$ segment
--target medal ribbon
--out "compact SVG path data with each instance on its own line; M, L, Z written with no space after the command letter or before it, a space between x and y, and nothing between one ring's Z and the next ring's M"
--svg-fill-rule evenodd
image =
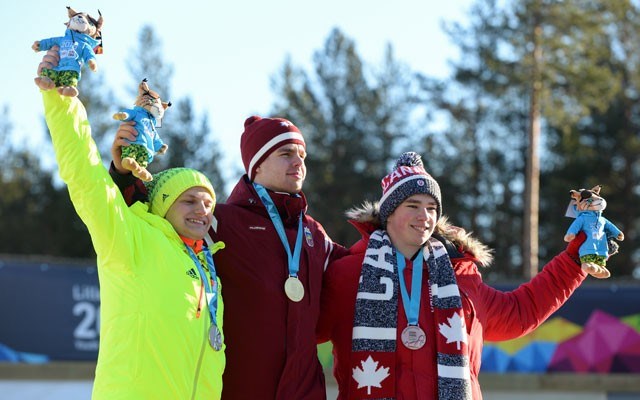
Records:
M403 306L409 325L418 325L419 307L420 303L422 274L423 255L422 248L413 263L411 297L409 298L403 272L406 265L404 256L400 252L396 250L396 257L398 268L399 281L403 302Z
M300 255L301 255L303 225L302 223L303 213L300 213L297 236L293 254L291 252L284 226L276 207L266 190L263 186L254 182L253 185L259 197L266 208L285 250L286 250L288 258L288 263L289 275L297 278L297 274L299 270Z
M208 279L200 260L199 260L191 247L185 244L191 258L198 269L201 278L204 283L206 293L208 301L208 307L212 324L217 326L216 315L218 299L218 289L215 266L213 260L210 250L205 246L202 250L205 254L207 266L209 270L210 278Z

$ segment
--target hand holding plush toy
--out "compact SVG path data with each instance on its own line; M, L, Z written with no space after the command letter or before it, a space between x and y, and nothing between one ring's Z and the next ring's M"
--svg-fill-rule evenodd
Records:
M171 106L171 102L163 102L158 94L154 91L150 89L146 78L143 79L138 88L138 95L133 109L125 109L112 115L115 120L135 122L135 128L138 133L136 140L129 145L121 148L122 154L121 159L122 167L127 170L131 171L134 176L144 181L150 181L153 179L151 174L146 168L153 159L154 154L165 154L169 146L162 141L156 129L164 115L165 109Z
M60 94L65 96L74 97L78 95L77 85L80 78L82 65L86 62L92 71L97 71L96 52L101 53L101 31L103 20L102 14L98 11L100 18L96 20L86 13L79 13L67 6L69 21L64 24L68 27L63 37L55 37L33 42L32 48L35 52L48 50L55 45L59 46L59 64L53 68L43 68L35 81L36 85L43 90L49 90L57 87Z
M585 241L580 247L579 252L582 269L593 276L601 279L610 277L610 272L606 267L607 258L617 251L617 245L613 240L624 241L624 233L601 214L607 205L606 200L599 195L601 186L597 185L590 190L584 189L570 191L572 200L569 207L573 206L577 215L575 220L568 229L564 237L565 242L573 240L580 231L584 231L587 237ZM610 240L613 245L611 250L609 246Z

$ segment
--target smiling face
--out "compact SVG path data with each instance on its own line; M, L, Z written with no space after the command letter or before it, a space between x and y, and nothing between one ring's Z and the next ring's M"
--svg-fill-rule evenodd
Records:
M167 212L165 217L171 224L179 235L192 239L197 240L203 239L212 223L213 217L213 208L215 204L210 192L206 189L202 187L192 187L181 194L171 206Z
M304 161L306 157L306 152L305 147L299 144L290 143L282 146L271 153L260 165L257 169L254 181L268 189L278 192L284 192L292 194L298 193L302 190L302 186L306 175L306 167Z
M409 197L400 204L390 215L387 220L387 231L393 244L405 257L409 258L413 256L433 234L437 220L437 210L438 204L432 196L427 194L416 194Z

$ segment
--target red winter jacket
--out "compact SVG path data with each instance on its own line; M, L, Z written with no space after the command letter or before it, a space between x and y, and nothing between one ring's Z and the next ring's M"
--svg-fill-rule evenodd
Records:
M224 325L226 365L223 377L222 399L283 400L326 400L323 370L317 356L315 331L320 309L320 294L324 272L329 262L347 254L347 250L331 241L320 224L306 214L303 221L304 235L298 276L305 288L304 298L298 303L288 300L284 292L284 283L288 275L287 254L265 208L245 174L238 182L225 204L217 204L214 211L215 220L209 234L214 241L224 241L226 248L214 254L214 261L221 284L222 295L225 302ZM269 192L280 213L291 247L295 243L300 211L306 211L307 203L303 194L299 197ZM146 193L143 186L129 175L118 175L112 167L111 173L127 199L143 200Z
M483 340L497 341L513 339L529 333L543 322L564 303L585 278L585 274L574 260L578 258L577 253L572 258L565 252L561 253L548 263L536 277L511 292L501 292L483 283L477 264L486 265L491 261L491 255L485 247L461 231L452 232L444 219L440 219L434 236L446 242L461 294L468 336L472 392L474 400L482 398L478 380ZM357 210L360 222L352 222L364 236L350 250L350 255L334 262L329 266L324 276L321 309L321 318L318 325L318 338L320 343L329 340L333 343L334 373L339 389L339 399L375 398L375 386L371 387L371 397L366 397L368 387L363 387L356 393L348 393L352 372L351 342L356 296L363 259L370 233L377 227L371 223L372 210ZM401 345L400 334L407 321L401 303L398 307L398 331L396 362L396 399L437 399L437 378L434 322L428 299L428 270L424 267L419 319L419 324L426 332L427 344L419 350L412 351ZM408 259L404 277L407 287L411 287L412 265Z
M266 210L251 184L244 176L236 186L225 204L216 205L214 214L217 222L210 232L214 241L223 241L226 245L224 252L217 252L214 259L221 282L225 306L224 321L227 363L223 378L222 399L280 399L284 400L325 399L325 383L322 368L317 356L315 330L320 308L320 294L324 272L329 262L347 253L346 249L333 243L318 222L306 214L303 223L304 229L303 244L298 275L305 288L304 298L298 303L288 300L284 292L284 283L288 275L287 254ZM300 212L306 210L307 204L304 195L297 197L269 192L280 213L291 247L295 242Z

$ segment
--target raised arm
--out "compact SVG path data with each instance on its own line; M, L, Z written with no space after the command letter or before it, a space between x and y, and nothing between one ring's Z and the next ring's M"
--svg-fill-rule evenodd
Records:
M125 232L128 232L129 210L112 179L103 165L96 145L91 136L91 130L84 105L75 97L62 96L55 91L43 91L42 94L45 111L45 118L49 128L61 178L67 184L71 199L78 214L90 232L95 249L98 254L112 252L130 254Z
M581 268L578 258L578 248L585 238L582 233L568 245L566 250L556 256L530 281L521 285L516 289L510 292L503 292L495 289L481 282L477 286L478 297L482 300L484 306L479 317L483 323L485 340L496 341L513 339L529 333L541 324L553 313L560 308L580 285L587 275Z

